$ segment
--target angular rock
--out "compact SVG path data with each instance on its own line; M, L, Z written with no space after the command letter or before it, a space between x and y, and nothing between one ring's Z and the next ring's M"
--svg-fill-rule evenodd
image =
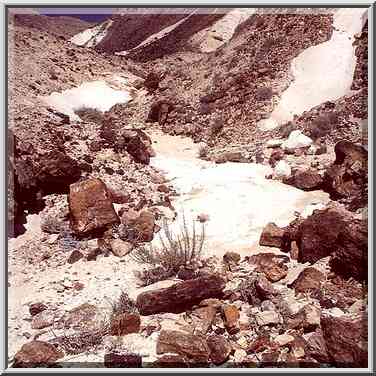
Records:
M54 313L48 310L42 310L44 311L40 312L34 316L33 315L33 319L31 323L31 328L34 329L42 329L51 326L54 322L55 317Z
M203 362L205 363L209 360L210 350L204 336L194 335L177 331L167 330L162 330L158 338L157 342L157 346L156 350L157 354L173 353L181 355L197 362Z
M146 165L150 163L150 157L154 154L151 147L151 141L149 137L145 133L140 130L131 130L123 133L122 138L126 146L127 151L133 158L135 162L144 164Z
M155 366L158 368L187 368L189 367L191 362L183 356L174 354L165 354L167 355L163 355L157 359L158 360L153 363L153 366Z
M29 311L31 316L34 316L43 311L47 309L48 308L45 304L41 303L34 303L29 306Z
M288 179L291 175L292 171L290 165L285 160L281 160L277 162L274 168L274 177L277 179L284 179L282 180Z
M105 185L100 179L95 178L93 179L88 179L71 185L70 188L69 199L70 217L72 229L78 234L81 235L96 231L105 229L108 226L119 222L119 219L114 209L111 199L111 197Z
M305 191L319 190L321 187L323 182L323 178L318 172L311 169L306 170L298 170L293 173L292 176L284 180L284 183Z
M224 305L222 309L223 313L224 320L225 326L229 334L234 334L240 331L239 322L240 314L238 308L234 305Z
M128 222L128 227L130 228L129 233L129 240L134 241L148 242L152 241L154 236L155 222L155 218L154 214L149 211L145 210L140 213L138 217L134 218L135 219L130 218Z
M50 366L56 363L56 361L64 356L62 352L57 350L57 348L52 344L46 342L40 341L31 341L31 342L24 344L21 348L16 354L14 358L14 362L13 367L18 368L26 368L45 367Z
M274 223L268 223L264 228L263 230L259 241L259 245L262 246L275 247L280 248L282 244L282 240L284 233L284 229L283 229L279 227Z
M303 336L306 342L305 351L306 355L313 358L320 363L328 363L329 359L325 341L321 329L318 329L314 332L308 333Z
M368 255L368 230L366 220L355 219L349 212L339 212L335 207L322 210L318 210L300 224L296 239L299 249L299 261L304 263L309 262L313 263L326 256L333 255L331 262L331 266L334 271L340 275L346 278L352 277L358 280L363 280L367 279Z
M210 305L204 307L200 307L196 309L192 312L192 320L193 318L192 326L194 326L195 333L202 334L206 334L210 329L213 323L217 310L214 306Z
M118 352L112 351L114 352L109 352L104 355L104 367L109 368L138 368L142 367L142 358L139 354L125 353Z
M241 258L239 254L235 252L226 252L224 256L223 257L223 261L228 264L232 263L233 264L237 264L239 263Z
M258 265L257 266L256 270L264 274L269 281L275 282L279 281L287 275L288 269L284 262L288 262L288 257L280 255L276 255L272 253L261 253L251 256L249 259L250 263Z
M125 312L127 313L122 313L116 314L111 318L110 329L110 334L114 336L123 336L127 334L134 333L139 333L140 329L141 322L140 315L136 313L131 313Z
M111 250L114 255L118 257L122 257L128 254L132 251L133 247L133 246L131 243L124 241L120 239L113 239L111 242Z
M95 327L97 324L96 320L98 312L97 308L93 305L85 303L71 310L64 316L62 320L65 328L83 329L87 329L91 327Z
M312 267L308 267L302 271L294 282L287 287L294 288L296 292L308 292L311 290L319 289L321 285L325 279L325 275L317 269Z
M76 249L77 250L73 250L67 260L68 263L71 264L72 264L78 261L84 257L84 255L80 251Z
M255 315L256 321L259 326L272 325L279 324L281 321L281 319L277 312L273 311L266 311L258 313Z
M358 367L362 368L368 366L368 358L367 343L368 339L367 332L367 319L361 319L354 320L344 317L338 317L327 315L322 315L321 320L321 325L330 361L333 365L340 367Z
M287 151L291 151L296 149L299 148L309 147L312 143L312 139L306 136L299 130L295 130L290 133L290 134L287 140L283 142L282 147L283 150Z
M140 294L137 298L137 306L141 315L147 315L165 312L171 312L175 313L182 312L193 306L198 304L202 300L210 298L220 298L223 296L223 292L225 285L225 281L219 276L215 275L211 275L181 282L170 287L156 290L147 291Z
M367 205L368 168L368 153L361 145L357 145L349 141L340 141L335 145L336 161L325 171L323 189L330 194L331 199L337 200L342 199L348 199L350 210L354 210Z
M291 335L285 333L285 334L278 335L274 340L274 342L280 346L285 346L289 344L294 341L294 337Z
M164 125L167 119L168 115L172 108L172 106L170 102L162 99L152 104L150 111L148 115L147 121L152 122L158 122L160 126L161 125Z
M215 365L219 365L224 363L228 359L230 354L232 350L232 347L228 340L222 336L213 334L215 335L210 335L207 340L207 343L209 347L210 351L210 359Z
M339 233L336 244L336 248L334 256L330 259L330 264L332 271L346 279L352 277L360 281L368 279L368 235L367 220L349 220Z

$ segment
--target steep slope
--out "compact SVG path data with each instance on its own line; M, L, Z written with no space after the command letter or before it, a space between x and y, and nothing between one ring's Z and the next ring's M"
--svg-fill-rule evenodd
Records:
M14 21L16 26L27 27L29 28L47 32L51 35L68 39L80 32L91 27L91 23L87 22L75 17L63 16L55 17L51 17L44 15L15 14Z

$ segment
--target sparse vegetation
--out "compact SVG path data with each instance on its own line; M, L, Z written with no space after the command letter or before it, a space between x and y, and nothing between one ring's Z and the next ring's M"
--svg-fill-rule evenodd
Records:
M132 258L139 263L154 267L136 274L145 285L153 283L170 277L176 275L181 267L194 264L197 261L201 259L205 240L205 223L201 224L201 230L199 234L196 233L196 226L193 220L192 227L190 232L183 213L183 223L181 229L180 234L174 234L170 229L167 221L165 219L159 234L160 243L160 247L156 248L150 244L147 246L138 246L131 254Z
M135 303L129 296L125 291L122 291L117 301L112 302L111 300L110 302L112 309L112 315L114 315L127 312L136 312L137 308Z

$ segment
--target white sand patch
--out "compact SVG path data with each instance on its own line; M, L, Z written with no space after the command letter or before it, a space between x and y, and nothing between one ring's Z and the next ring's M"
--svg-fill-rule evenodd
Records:
M93 47L97 45L107 34L108 30L111 26L113 22L112 20L108 20L92 28L87 29L73 36L70 40L70 42L79 46Z
M292 120L294 115L300 115L304 112L328 100L335 100L350 93L356 62L354 40L354 35L361 32L365 20L363 16L366 11L366 8L342 8L335 12L333 25L335 29L330 40L305 50L292 61L291 68L294 80L290 86L283 93L279 103L272 113L270 117L259 122L259 128L264 129L272 129L288 121Z
M69 116L72 120L79 121L80 119L75 113L75 111L85 108L89 108L104 112L109 110L113 106L118 103L126 103L130 101L131 97L128 90L122 89L122 81L120 77L118 80L114 79L111 86L105 81L98 81L86 82L76 88L65 90L59 93L55 92L48 96L43 98L45 103L56 110ZM118 81L118 85L113 84Z
M237 27L255 13L256 9L254 8L240 8L232 10L225 15L211 26L197 33L190 39L190 43L199 47L202 52L212 52L230 40L234 34Z
M287 226L295 217L295 211L301 212L308 205L328 202L328 195L322 191L312 192L305 192L277 181L265 179L265 175L272 172L270 167L257 164L233 163L216 164L200 160L194 157L181 158L187 148L187 139L175 138L175 142L171 144L169 136L157 135L157 142L153 146L158 156L150 161L153 166L166 172L167 176L176 189L181 195L174 200L173 204L178 211L183 211L188 223L202 213L209 215L209 220L206 225L207 244L207 251L214 255L221 256L228 250L243 251L244 256L257 246L263 228L269 222L274 222L280 226ZM178 231L181 225L181 214L172 226L173 231ZM192 150L187 152L187 156L192 155L196 146L192 146ZM172 150L176 150L176 158L171 156ZM163 152L166 148L170 149L169 153Z

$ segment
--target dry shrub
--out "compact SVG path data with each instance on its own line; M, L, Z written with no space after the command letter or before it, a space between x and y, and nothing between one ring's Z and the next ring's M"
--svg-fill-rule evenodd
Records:
M156 248L152 245L145 246L141 245L135 248L131 255L134 260L139 263L148 265L152 268L137 273L138 278L146 285L167 279L177 274L180 268L186 266L193 265L202 258L202 253L205 240L205 224L201 223L201 230L199 234L196 233L196 228L195 221L192 222L191 230L189 230L183 213L183 223L179 234L174 234L170 229L167 220L163 221L162 228L159 233L160 247Z
M117 301L111 302L113 301L110 302L112 309L112 316L123 313L130 312L137 312L137 309L136 304L129 296L125 291L122 291Z

